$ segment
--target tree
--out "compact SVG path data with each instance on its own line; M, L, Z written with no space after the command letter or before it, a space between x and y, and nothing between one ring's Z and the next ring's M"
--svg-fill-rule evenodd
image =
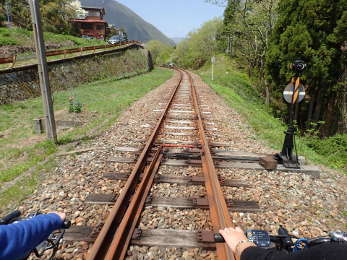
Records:
M2 26L3 21L7 20L6 19L4 6L5 4L5 0L0 0L0 26Z
M279 16L278 21L275 27L269 50L267 54L267 62L268 76L272 81L272 85L275 91L280 92L283 90L283 85L287 83L293 75L293 71L288 68L288 64L292 63L295 59L300 58L308 63L308 67L302 78L306 81L308 101L300 106L301 110L298 120L301 127L309 127L311 123L316 124L321 121L325 121L325 125L320 127L321 135L331 135L336 133L338 122L336 114L337 108L337 100L343 88L338 83L345 70L346 62L346 56L343 51L343 46L346 46L347 39L346 28L346 20L347 0L288 0L280 2L279 9Z
M218 47L218 43L216 40L217 37L221 32L223 24L221 19L216 18L212 20L205 23L201 28L196 31L189 33L188 38L179 43L177 46L175 54L174 62L183 67L196 69L201 67L215 55L219 51Z
M42 18L43 26L43 30L58 33L70 33L72 29L72 26L70 22L70 19L76 16L76 11L73 5L70 4L71 0L40 0L40 6ZM7 0L11 6L11 13L13 18L13 22L23 28L31 30L31 18L29 5L27 0Z
M224 49L228 45L227 49L230 56L239 60L239 62L247 66L249 76L253 76L257 84L258 91L262 93L266 98L266 103L270 104L270 90L265 78L265 60L269 45L269 40L273 30L274 24L277 18L277 14L276 10L279 0L228 0L224 15L224 27L222 35L220 39L224 44ZM226 38L229 42L224 42Z
M145 45L148 50L150 50L154 64L159 65L161 65L169 62L171 58L172 52L173 54L173 49L172 47L161 42L156 40L154 40L147 42Z

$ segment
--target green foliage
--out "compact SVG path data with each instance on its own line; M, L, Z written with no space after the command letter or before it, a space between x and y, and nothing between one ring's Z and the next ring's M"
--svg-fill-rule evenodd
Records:
M337 130L336 121L338 108L336 106L339 93L345 87L338 85L347 63L346 56L341 50L347 39L346 29L347 29L346 21L347 17L346 11L347 7L347 0L331 1L333 0L289 0L280 2L279 9L279 17L271 40L266 62L268 71L269 78L272 82L273 91L280 93L285 85L295 73L287 66L296 59L300 58L307 62L308 66L303 76L304 80L309 87L307 93L311 100L301 105L301 127L307 126L311 122L321 121L322 120L327 122L322 128L321 134L333 134ZM328 109L321 109L324 107Z
M167 63L171 61L171 56L174 50L173 47L172 47L161 42L156 40L154 40L147 42L146 45L145 45L148 50L150 50L154 64L161 65Z
M215 19L205 23L201 28L196 31L189 33L188 38L184 40L177 45L175 54L174 55L174 62L180 66L186 68L191 68L195 69L199 68L205 64L214 55L218 52L218 46L216 40L217 35L222 29L222 21L219 19Z
M72 27L69 21L70 19L75 17L75 11L73 7L69 4L71 0L40 0L40 9L42 18L42 22L44 31L48 31L56 33L62 33L67 34L72 32ZM32 25L31 24L31 18L29 5L27 1L21 0L10 0L13 22L23 28L30 30Z
M304 75L304 79L307 79L308 83L327 87L336 84L337 79L341 73L342 66L341 57L342 53L339 49L343 42L337 43L336 40L333 44L329 39L334 36L334 32L337 22L341 17L345 0L337 1L317 0L289 0L281 3L279 10L279 20L274 31L267 63L270 74L278 85L283 83L289 81L293 73L287 66L297 58L302 58L310 65Z
M235 22L235 18L237 14L238 8L239 10L240 0L228 0L228 2L226 8L224 12L224 28L225 32L231 32L232 30L231 24Z
M0 28L0 46L11 45L17 45L19 43L17 39L13 38L10 37L10 32L5 28Z
M327 138L321 139L317 137L308 137L304 139L308 147L312 148L317 153L324 156L326 160L330 162L331 165L335 168L342 168L347 171L347 134L340 134Z
M32 47L34 50L34 44L32 38L32 32L28 30L20 28L0 28L0 46L15 45L19 46ZM90 40L77 37L71 35L67 35L57 34L49 32L44 32L44 37L46 45L53 44L60 45L65 47L82 46L86 46L101 45L106 43L101 40L95 40L97 39Z
M23 162L18 163L12 167L2 170L0 170L0 182L7 182L12 180L27 170L34 166L39 162L43 160L52 153L56 152L57 148L53 143L47 141L35 145L32 147L27 147L22 150L16 151L16 154L13 154L12 158L26 155L29 159Z
M1 6L0 9L0 26L2 25L2 21L3 23L6 19L5 13L2 8Z
M72 98L70 98L69 103L69 110L68 108L69 113L80 113L82 112L82 108L83 106L79 101L75 100Z

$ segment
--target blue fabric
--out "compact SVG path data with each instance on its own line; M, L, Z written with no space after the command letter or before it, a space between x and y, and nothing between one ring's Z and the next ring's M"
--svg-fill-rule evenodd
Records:
M33 249L48 237L53 231L58 229L62 227L63 222L57 214L51 213L49 214L45 214L39 215L30 219L25 220L17 222L12 224L0 226L0 260L15 260L22 259L28 255L31 251Z

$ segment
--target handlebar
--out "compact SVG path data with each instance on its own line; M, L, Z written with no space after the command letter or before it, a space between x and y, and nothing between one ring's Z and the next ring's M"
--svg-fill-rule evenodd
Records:
M326 243L347 243L347 232L330 232L328 236L324 237L308 238L299 238L295 236L289 234L287 230L281 226L278 231L278 235L269 235L269 233L263 230L247 230L245 233L248 239L259 247L268 248L272 247L271 242L275 245L278 250L285 250L289 252L301 251L305 248L309 248L315 246ZM225 241L221 234L217 233L214 236L215 243L221 243L225 242Z
M36 256L40 258L44 255L46 251L51 250L52 250L51 255L49 259L53 259L54 255L55 255L62 240L66 229L70 228L71 224L71 221L67 220L65 220L59 230L55 231L49 235L47 239L43 241L35 248L32 251ZM10 224L18 220L20 220L21 212L18 210L12 212L3 218L0 218L0 225L5 225ZM29 219L36 216L40 215L42 213L37 212L26 217ZM26 259L28 258L30 254L25 258Z
M65 220L63 223L62 227L60 228L65 229L69 229L71 226L71 221L69 220Z
M0 219L0 225L6 225L11 223L17 219L21 216L21 212L18 210L12 212L11 213L4 217Z

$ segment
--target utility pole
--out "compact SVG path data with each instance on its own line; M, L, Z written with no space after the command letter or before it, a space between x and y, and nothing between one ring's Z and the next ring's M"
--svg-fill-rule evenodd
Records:
M45 120L48 139L49 139L55 143L57 143L57 139L56 126L55 122L53 104L50 86L49 84L48 71L45 46L44 41L41 23L41 18L38 0L28 0L32 17L33 29L33 34L35 41L36 53L38 60L38 71L40 82L41 91L43 102L43 106L45 114Z

